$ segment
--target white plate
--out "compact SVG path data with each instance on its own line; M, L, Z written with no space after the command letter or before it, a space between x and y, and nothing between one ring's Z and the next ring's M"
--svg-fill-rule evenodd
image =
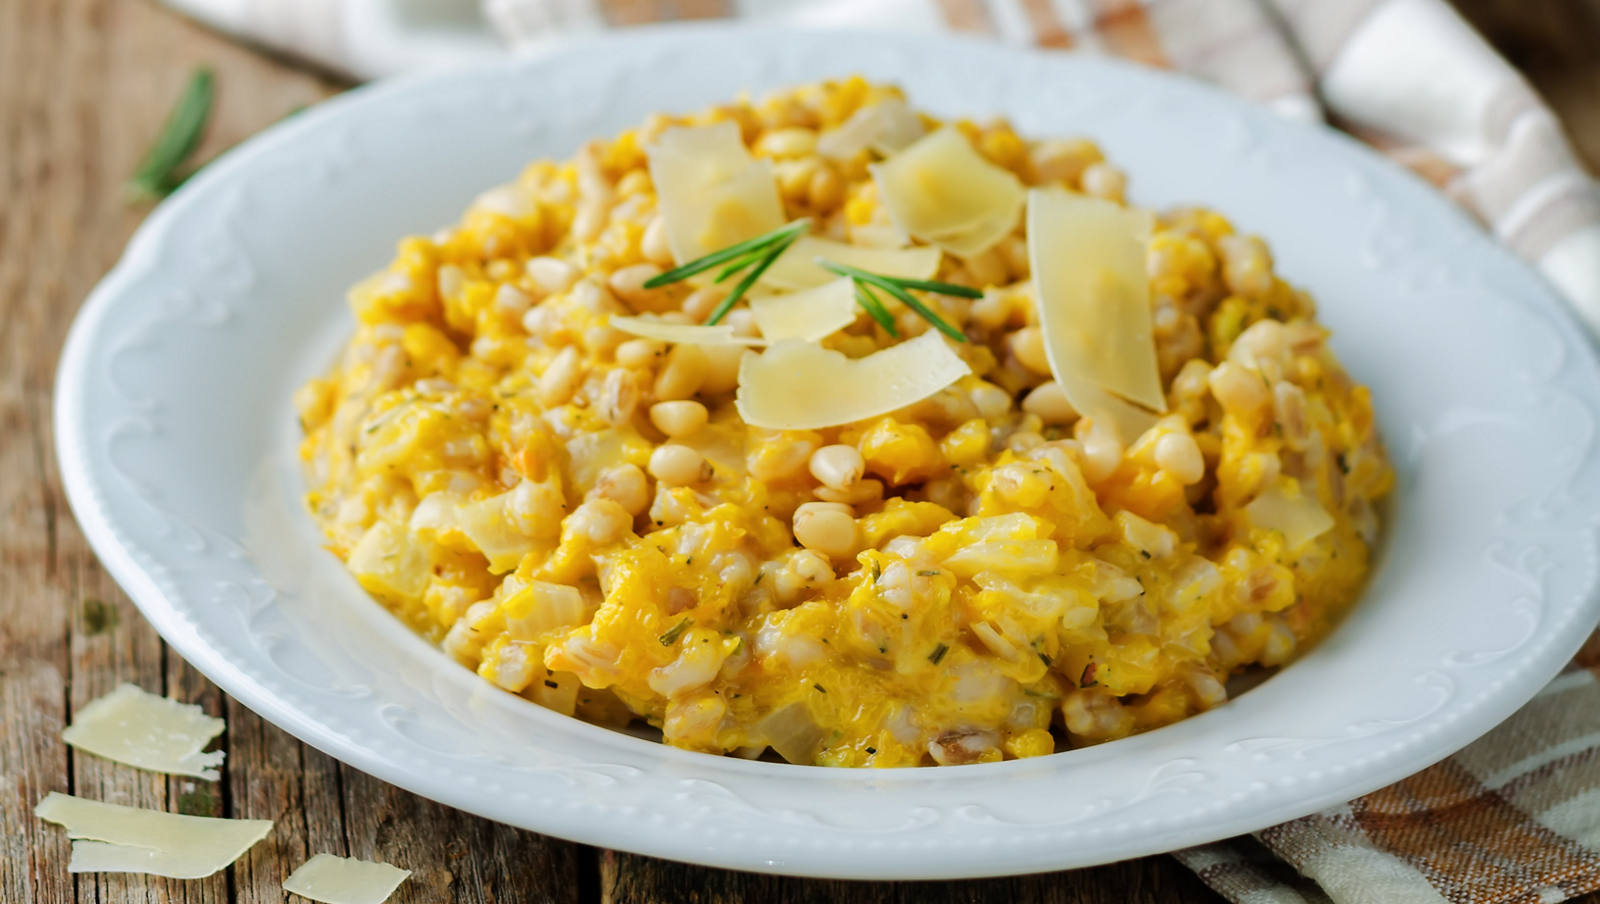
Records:
M936 878L1040 871L1148 854L1260 828L1362 794L1429 765L1503 720L1556 672L1596 621L1597 365L1578 328L1543 284L1424 184L1327 130L1296 125L1192 82L1086 56L1036 53L956 39L707 27L644 31L575 46L550 56L377 85L331 101L269 131L207 169L153 215L77 319L62 363L56 412L62 468L73 507L103 561L169 643L230 694L310 744L398 786L491 818L583 842L747 870L862 878ZM1028 761L919 770L828 770L691 754L565 718L493 689L415 636L364 595L320 543L300 505L291 390L324 368L350 327L341 290L385 262L397 237L449 223L473 196L539 156L563 156L656 110L688 110L735 94L856 72L902 82L915 102L942 113L1010 116L1024 135L1093 135L1128 172L1141 203L1206 202L1269 239L1284 275L1315 293L1349 371L1368 384L1400 475L1380 564L1362 603L1329 640L1275 678L1218 710L1133 739Z

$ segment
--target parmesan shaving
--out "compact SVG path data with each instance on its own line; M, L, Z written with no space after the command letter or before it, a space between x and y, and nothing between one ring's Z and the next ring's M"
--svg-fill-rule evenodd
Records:
M325 904L382 904L412 872L385 863L338 857L330 854L319 853L295 870L281 885L285 891Z
M929 239L942 248L959 257L970 258L978 256L1010 234L1016 223L1015 215L999 211L995 216L983 220L966 229Z
M1155 417L1128 401L1162 412L1165 402L1152 332L1145 250L1151 225L1148 217L1111 203L1055 189L1035 189L1029 193L1027 226L1030 261L1037 308L1051 370L1073 407L1089 416L1113 424L1126 445L1154 423Z
M778 343L763 354L746 356L741 363L736 404L740 416L751 425L773 429L813 429L855 422L902 408L928 397L971 372L969 366L932 330L917 337L858 359L809 343L791 340Z
M133 685L124 683L108 694L88 704L62 733L62 739L73 747L121 763L150 771L191 776L214 781L220 777L216 767L225 759L222 751L202 752L202 748L225 729L224 720L206 715L200 707L150 694Z
M766 340L773 342L785 339L816 341L855 322L858 315L852 280L845 278L796 292L778 294L750 299L749 304L757 326Z
M35 808L37 818L64 826L74 841L69 872L136 872L175 878L202 878L223 869L268 834L273 824L268 820L238 820L189 816L103 803L51 791Z
M676 323L649 317L611 315L609 324L618 330L642 337L670 343L711 346L722 345L762 345L762 339L736 336L732 324L702 325Z
M1243 509L1253 526L1280 531L1284 536L1287 548L1292 553L1335 526L1334 518L1313 498L1302 494L1292 496L1274 487L1262 493Z
M848 159L869 148L885 157L903 149L922 137L926 130L922 120L902 99L891 97L859 109L841 125L823 134L817 141L817 151L824 156L835 159Z
M647 150L649 171L659 200L659 207L675 262L682 264L736 243L768 233L784 225L783 211L771 163L753 158L744 145L737 124L727 121L704 126L667 128Z
M948 126L921 139L883 163L871 167L876 184L896 226L914 238L933 243L966 257L980 254L1014 229L1027 196L1018 177L981 156L960 132Z
M820 258L891 277L924 280L932 278L938 269L941 258L940 249L933 247L892 248L867 247L803 235L778 258L762 277L762 281L776 288L789 289L807 289L826 284L837 277L815 263Z

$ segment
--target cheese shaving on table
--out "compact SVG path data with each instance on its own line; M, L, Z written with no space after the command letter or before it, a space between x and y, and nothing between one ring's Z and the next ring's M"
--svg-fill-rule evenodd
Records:
M382 904L411 875L410 871L385 863L340 857L320 852L295 870L281 885L285 891L325 904Z
M839 126L822 134L817 141L817 150L821 155L835 159L848 159L868 148L884 156L888 156L910 145L925 134L926 128L921 119L902 99L890 97L857 110L851 117Z
M730 324L702 325L676 323L651 317L611 315L609 324L620 331L645 338L676 344L709 345L762 345L763 339L736 336L734 327Z
M902 408L929 397L972 371L938 334L931 330L918 337L857 359L814 344L793 340L781 341L760 355L748 355L740 363L736 404L740 416L751 425L774 429L813 429L855 422Z
M657 194L669 245L676 262L682 264L728 246L772 231L784 225L785 219L771 162L754 158L743 143L738 126L729 120L705 126L666 128L647 149L649 172Z
M947 126L923 138L881 164L869 167L895 225L914 238L944 247L956 254L970 257L981 253L1010 233L1021 214L1026 194L1017 176L982 157L960 131Z
M136 872L175 878L202 878L223 869L268 834L273 824L270 820L242 820L189 816L87 800L52 791L34 808L37 818L64 826L74 841L70 872Z
M806 289L822 285L834 279L834 274L817 264L819 258L891 277L924 280L932 278L938 269L941 259L940 248L925 246L901 248L872 248L810 236L802 236L780 256L761 278L766 285L786 289Z
M782 293L749 299L749 305L757 326L766 340L774 342L785 339L817 341L855 322L859 314L854 295L854 282L846 277L797 292Z
M1028 193L1028 246L1038 317L1051 370L1074 409L1115 426L1123 443L1130 443L1153 424L1156 417L1129 402L1159 411L1166 408L1151 324L1146 251L1151 225L1149 216L1109 202L1055 189L1034 189Z
M156 772L192 776L214 781L219 779L217 767L224 759L224 751L203 752L203 748L226 728L224 720L204 714L201 707L150 694L133 685L125 683L84 707L62 734L62 739L73 747L124 764Z

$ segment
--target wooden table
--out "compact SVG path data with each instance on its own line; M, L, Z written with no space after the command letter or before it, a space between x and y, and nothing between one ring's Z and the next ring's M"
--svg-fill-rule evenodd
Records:
M0 800L0 902L281 902L280 881L311 853L322 851L395 862L415 871L395 902L918 901L1162 902L1220 900L1171 858L1157 857L1045 876L939 884L815 882L731 873L584 847L481 820L400 791L306 747L224 695L166 647L97 563L66 507L56 466L50 420L51 386L58 352L77 305L113 262L146 210L123 203L122 186L193 66L206 62L217 71L218 102L203 157L239 141L288 112L343 87L228 42L146 2L130 0L0 0L0 354L0 727L0 765L6 789ZM131 876L68 876L65 833L34 820L31 806L51 789L185 813L275 819L273 834L225 873L192 883ZM193 702L227 718L227 766L221 783L166 779L70 751L58 739L70 713L125 680ZM1553 0L1539 5L1474 0L1472 14L1506 41L1563 111L1592 163L1600 156L1600 7L1592 0Z

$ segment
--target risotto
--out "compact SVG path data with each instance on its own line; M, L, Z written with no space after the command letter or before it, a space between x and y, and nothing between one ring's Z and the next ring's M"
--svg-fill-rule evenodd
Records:
M1126 178L1088 139L1023 139L1005 122L944 121L909 110L898 89L851 78L649 121L560 162L540 161L475 201L455 227L400 242L394 261L348 293L359 325L333 370L299 392L309 506L334 551L371 595L489 682L558 712L612 726L642 719L680 748L836 766L955 764L1034 756L1156 728L1225 702L1228 677L1246 667L1282 665L1324 632L1360 591L1379 526L1376 505L1393 480L1375 430L1369 393L1340 369L1309 297L1276 276L1267 246L1207 209L1142 210L1124 203Z

